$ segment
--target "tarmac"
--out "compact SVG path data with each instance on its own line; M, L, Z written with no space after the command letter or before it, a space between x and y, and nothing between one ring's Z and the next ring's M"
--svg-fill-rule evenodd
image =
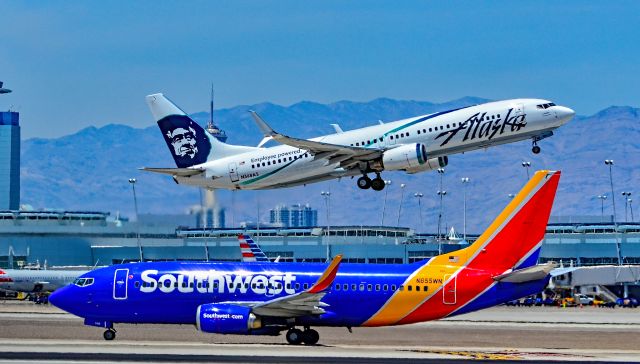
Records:
M66 362L91 363L102 362L261 362L265 363L294 362L377 363L400 359L404 362L476 360L485 361L515 361L552 362L561 361L640 362L640 309L517 307L499 307L437 321L410 325L378 328L354 328L352 334L345 328L316 328L320 334L319 346L294 346L286 344L284 336L248 336L208 334L199 332L192 325L116 325L117 338L110 342L102 340L102 329L84 326L81 319L65 313L53 307L15 301L0 301L0 363Z

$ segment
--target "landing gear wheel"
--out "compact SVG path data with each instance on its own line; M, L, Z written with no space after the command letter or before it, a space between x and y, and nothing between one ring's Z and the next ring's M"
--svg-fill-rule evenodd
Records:
M371 181L371 188L376 191L382 191L385 187L385 183L383 179L379 177L377 177Z
M361 177L357 180L357 184L360 189L369 189L371 186L372 181L367 175Z
M115 330L111 329L107 329L103 334L104 339L108 341L114 340L116 336L116 334Z
M303 332L301 330L293 328L289 330L286 334L286 338L289 344L294 345L298 345L302 343L304 336Z
M535 154L539 154L541 150L541 148L539 146L535 145L532 148L532 152Z
M307 345L316 345L319 340L319 334L316 330L310 329L308 329L304 331L303 336L303 340L306 346Z

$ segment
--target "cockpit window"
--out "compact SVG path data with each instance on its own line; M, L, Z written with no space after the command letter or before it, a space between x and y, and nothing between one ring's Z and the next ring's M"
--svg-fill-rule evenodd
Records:
M94 279L92 278L78 278L72 283L75 285L81 287L85 287L93 284L94 283Z
M546 109L553 106L557 106L556 105L555 103L548 103L544 104L540 104L535 106L539 109Z

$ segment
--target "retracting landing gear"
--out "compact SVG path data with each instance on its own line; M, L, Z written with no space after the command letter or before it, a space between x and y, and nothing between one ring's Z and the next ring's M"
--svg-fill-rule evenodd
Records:
M532 152L535 154L539 154L541 150L541 148L536 144L543 139L553 136L553 132L552 131L548 131L538 135L534 136L532 139Z
M111 328L108 328L103 334L104 339L108 341L114 340L116 336L116 332L115 329Z
M373 190L377 191L381 191L385 188L385 184L384 180L380 177L380 173L376 173L376 178L373 179L371 183L371 186Z
M537 141L534 139L532 148L532 152L535 154L539 154L541 150L541 148L537 145Z
M361 189L369 189L371 186L372 180L366 175L361 176L363 177L358 178L357 183L358 187Z
M357 184L360 189L367 189L371 188L376 191L382 191L385 187L385 182L381 177L379 172L376 172L376 177L372 180L366 175L364 175L357 180Z
M319 333L315 330L306 327L304 331L294 328L288 330L286 334L286 338L288 343L292 345L299 345L303 343L306 345L315 345L319 340Z

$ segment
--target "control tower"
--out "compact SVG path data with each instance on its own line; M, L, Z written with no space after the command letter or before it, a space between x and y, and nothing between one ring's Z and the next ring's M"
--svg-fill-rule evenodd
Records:
M19 112L7 111L5 112L0 112L0 210L18 210L20 203L20 137ZM13 91L3 87L3 83L0 81L0 94L7 94Z

